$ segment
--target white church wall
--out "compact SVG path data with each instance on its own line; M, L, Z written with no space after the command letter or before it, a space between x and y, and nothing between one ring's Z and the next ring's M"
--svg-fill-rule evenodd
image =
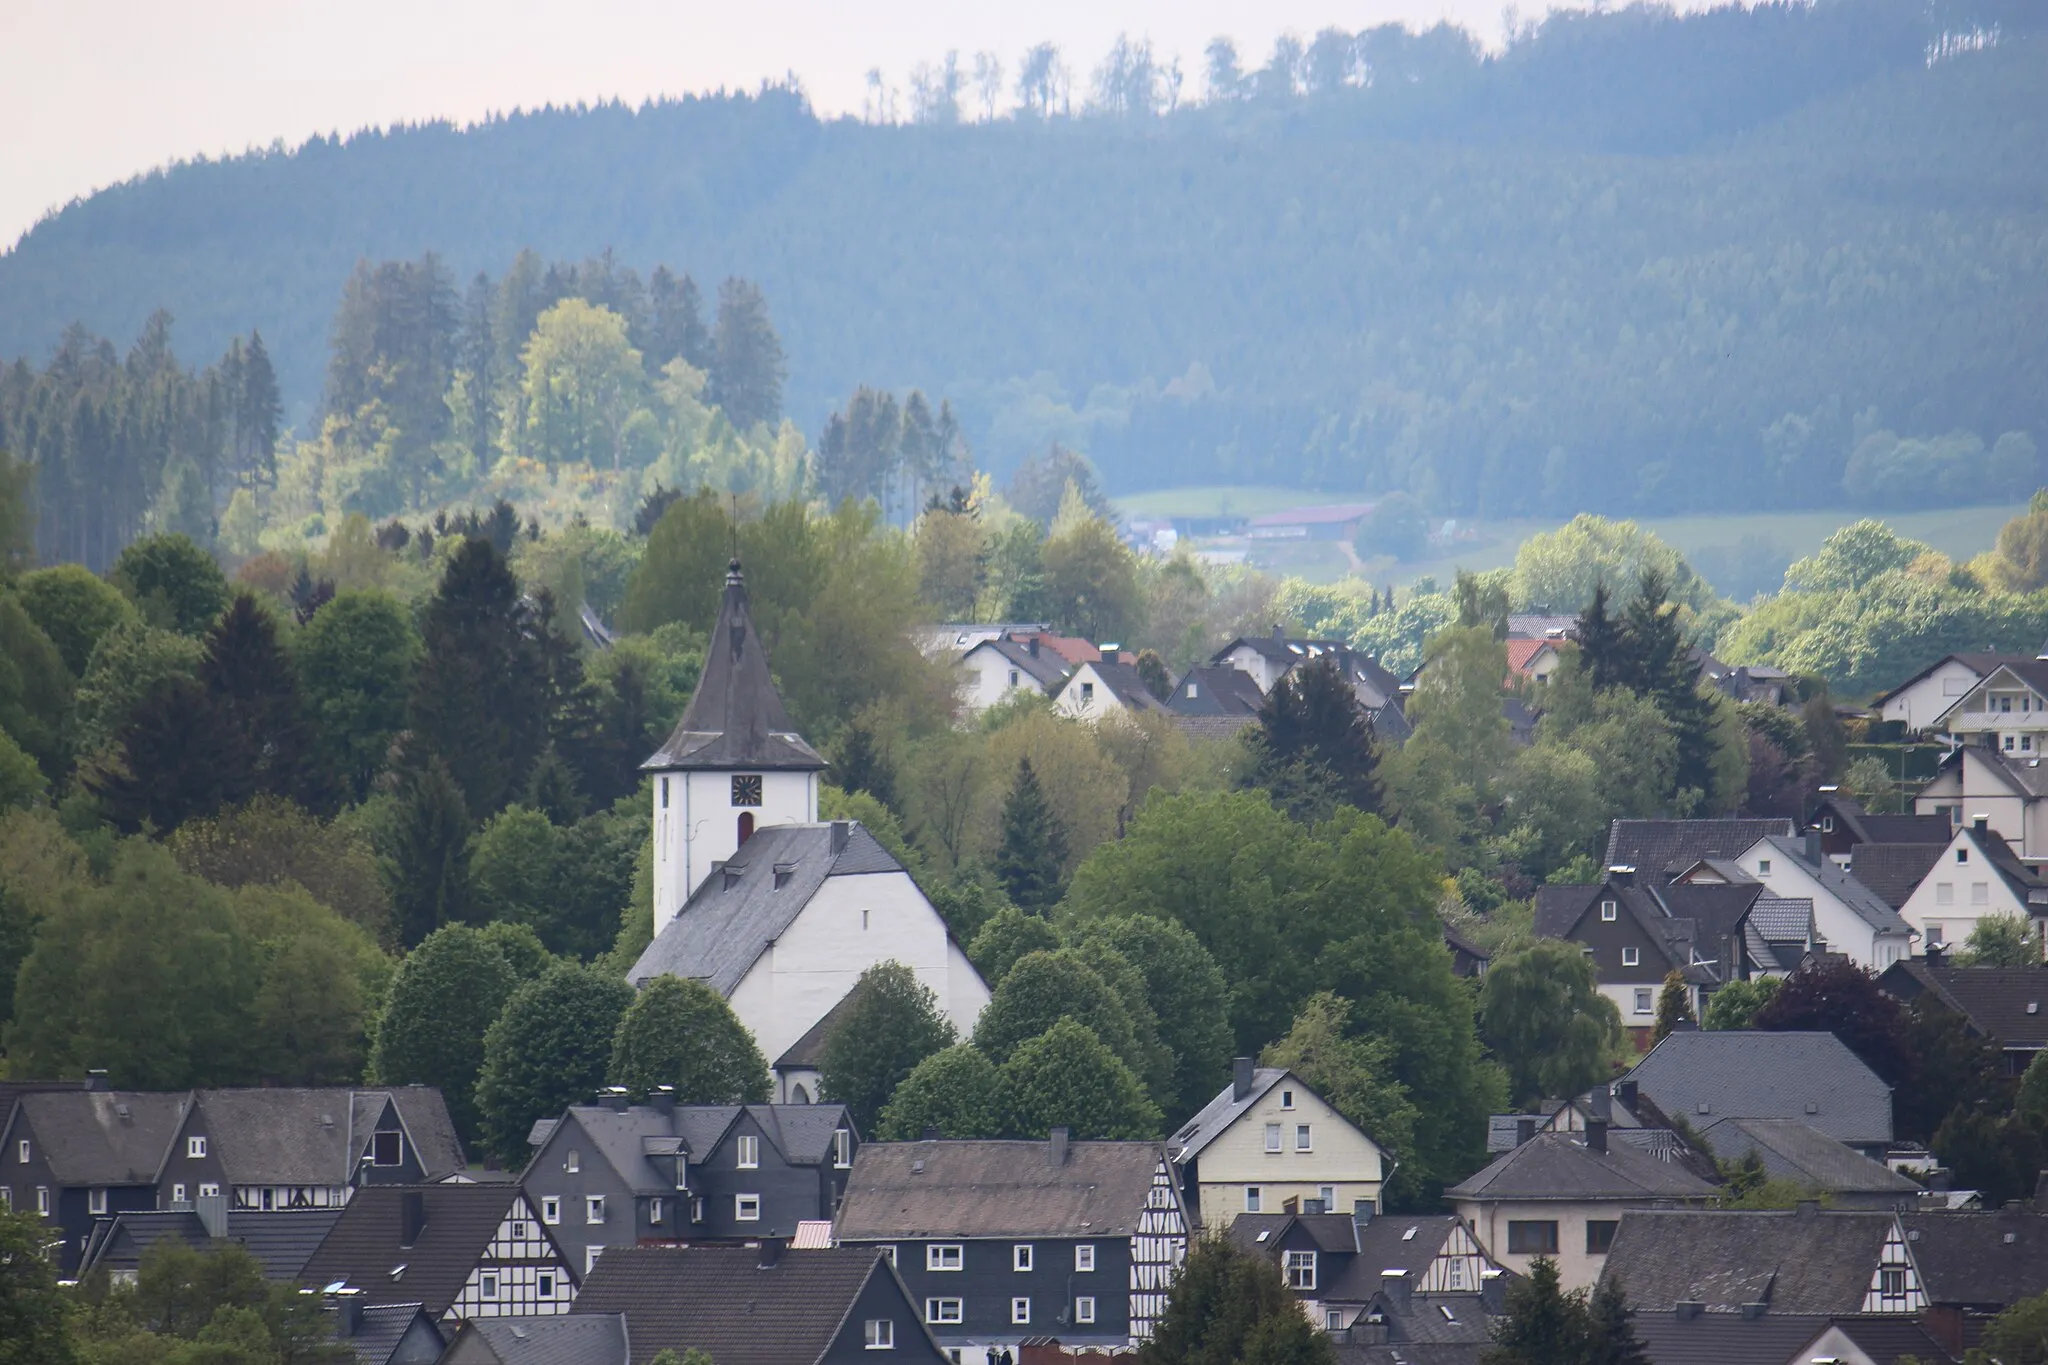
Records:
M678 912L715 863L730 859L738 849L739 816L751 809L755 827L816 822L819 774L812 772L770 772L751 774L717 770L658 772L654 781L655 897L653 932L657 934ZM733 804L735 776L759 776L762 788L760 807L743 807Z

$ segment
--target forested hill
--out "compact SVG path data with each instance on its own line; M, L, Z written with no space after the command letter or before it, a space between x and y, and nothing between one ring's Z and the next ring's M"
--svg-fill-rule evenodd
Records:
M1326 488L1409 488L1443 514L1701 509L1885 500L1846 468L1856 442L1884 428L1906 438L2030 431L2048 451L2048 40L2037 7L2012 0L1825 0L1679 18L1641 10L1553 19L1489 61L1453 30L1359 34L1334 77L1312 49L1170 112L1148 69L1137 95L1077 77L1073 116L891 125L818 120L791 91L518 115L469 130L424 126L179 167L92 196L40 224L0 261L0 354L42 361L69 322L125 339L166 306L185 352L209 355L254 326L268 341L293 421L315 411L336 300L356 261L440 253L460 277L503 270L522 246L565 260L613 249L623 262L759 281L789 356L788 412L815 438L826 412L861 382L949 395L984 462L1003 468L1053 437L1091 452L1111 488L1252 479ZM1983 501L1961 464L1930 496ZM1908 447L1969 458L1963 439ZM2045 480L2032 468L2001 476L2023 488Z

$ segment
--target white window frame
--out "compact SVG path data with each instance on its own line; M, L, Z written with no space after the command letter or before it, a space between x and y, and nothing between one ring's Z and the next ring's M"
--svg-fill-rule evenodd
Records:
M556 1297L557 1292L556 1283L556 1274L552 1271L539 1271L536 1277L536 1291L537 1297L543 1300L551 1300Z
M1640 966L1640 951L1638 947L1624 946L1621 950L1621 962L1624 967Z
M580 1173L580 1151L572 1148L566 1153L563 1168L566 1173Z
M1013 1244L1013 1272L1029 1272L1033 1270L1034 1252L1033 1244L1027 1243Z
M1093 1324L1096 1320L1096 1299L1093 1295L1076 1296L1075 1303L1075 1320L1077 1324Z
M23 1139L18 1142L18 1163L27 1165L31 1160L31 1142L27 1139Z
M525 1241L530 1239L526 1220L512 1220L509 1226L509 1236L512 1241Z
M925 1302L926 1323L932 1325L960 1325L964 1320L963 1300L955 1297L928 1297Z
M1618 917L1618 909L1617 902L1611 899L1603 899L1600 904L1600 917L1603 922L1615 922Z
M561 1218L561 1198L557 1195L541 1196L541 1220L545 1225L559 1225Z
M1092 1273L1096 1267L1096 1249L1093 1243L1081 1243L1074 1246L1074 1270L1078 1273Z
M1312 1135L1312 1124L1296 1124L1294 1151L1298 1153L1307 1153L1313 1151Z
M187 1146L187 1159L204 1159L207 1155L207 1137L202 1134L188 1135Z
M585 1195L586 1213L586 1225L603 1225L606 1221L606 1195Z
M840 1169L846 1169L851 1167L850 1138L850 1130L843 1128L835 1129L833 1144L834 1167Z
M1290 1112L1295 1107L1293 1089L1283 1089L1281 1093L1281 1110Z
M1634 1015L1648 1015L1654 1013L1653 992L1648 988L1641 988L1634 991Z
M203 1198L218 1197L221 1192L219 1184L215 1182L200 1182L198 1186L198 1197Z
M1011 1312L1010 1321L1012 1325L1029 1325L1031 1321L1031 1299L1027 1296L1012 1296L1011 1301Z
M754 1135L742 1135L737 1138L736 1147L736 1169L758 1169L760 1162L760 1138Z
M36 1191L37 1197L37 1211L39 1215L47 1217L51 1211L51 1200L49 1186L39 1186Z
M735 1221L759 1221L761 1217L761 1195L752 1193L735 1195Z
M88 1211L91 1216L103 1216L107 1214L108 1208L108 1192L105 1187L89 1189L88 1198Z
M1262 1188L1257 1185L1246 1185L1245 1190L1245 1212L1257 1213L1262 1211Z
M586 1277L592 1271L606 1249L603 1244L587 1245L585 1249L585 1272Z
M174 1182L171 1188L171 1203L176 1204L187 1202L186 1194L187 1186L182 1182Z
M648 1215L650 1224L657 1224L662 1223L665 1211L663 1198L658 1196L650 1198L648 1206Z
M495 1301L499 1297L500 1285L500 1274L495 1271L480 1272L479 1279L479 1294L482 1299Z
M1283 1272L1288 1288L1299 1291L1314 1291L1317 1287L1318 1256L1314 1250L1303 1251L1295 1250L1285 1253Z
M1282 1139L1282 1125L1277 1122L1269 1122L1264 1125L1264 1150L1270 1154L1278 1153L1283 1150Z
M1757 870L1760 875L1769 875L1771 871L1771 860L1767 858L1759 858Z
M925 1269L929 1272L958 1272L964 1269L964 1245L957 1243L928 1243L926 1247Z
M894 1350L893 1329L893 1319L866 1319L864 1327L864 1344L866 1350Z
M384 1130L372 1133L370 1142L371 1164L376 1168L389 1169L404 1165L404 1135L402 1131ZM392 1139L396 1145L396 1155L392 1161L382 1161L378 1159L378 1149L381 1139Z

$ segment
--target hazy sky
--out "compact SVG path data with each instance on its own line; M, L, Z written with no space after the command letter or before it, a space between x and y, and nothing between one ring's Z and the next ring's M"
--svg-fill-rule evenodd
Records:
M9 245L47 209L167 161L379 124L442 117L463 121L521 106L753 86L794 71L822 113L860 111L868 69L879 66L900 86L910 67L950 49L995 51L1013 73L1017 54L1037 41L1057 41L1077 74L1090 70L1119 31L1150 37L1162 58L1178 53L1192 94L1199 91L1202 48L1214 34L1229 34L1247 55L1262 57L1280 32L1308 35L1332 23L1353 30L1396 19L1423 26L1446 17L1497 44L1503 23L1500 0L959 0L866 0L758 0L713 5L687 0L187 0L0 0L0 248ZM1523 0L1525 15L1548 6Z

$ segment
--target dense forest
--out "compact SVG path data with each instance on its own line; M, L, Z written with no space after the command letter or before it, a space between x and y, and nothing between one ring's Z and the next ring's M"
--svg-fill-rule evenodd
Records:
M1840 0L1677 15L1654 9L1553 16L1490 57L1457 30L1326 32L1260 59L1218 43L1185 82L1140 44L1121 44L1091 74L1041 50L1016 73L1017 111L982 121L973 94L923 68L903 123L883 90L869 119L818 120L797 90L514 114L465 130L430 124L158 171L69 206L0 258L0 352L44 365L69 324L132 337L163 307L192 351L213 356L255 331L269 346L284 423L309 436L332 406L324 376L331 322L361 261L441 258L460 301L479 271L501 281L529 248L550 260L598 258L758 286L787 350L786 412L812 440L859 385L947 394L967 442L1002 472L1055 439L1091 455L1111 489L1220 480L1411 492L1446 515L1698 509L1981 501L2031 489L2040 471L1979 461L2008 433L2048 434L2048 397L2033 371L2048 299L2041 147L2048 138L2048 56L2038 8L2008 0Z

